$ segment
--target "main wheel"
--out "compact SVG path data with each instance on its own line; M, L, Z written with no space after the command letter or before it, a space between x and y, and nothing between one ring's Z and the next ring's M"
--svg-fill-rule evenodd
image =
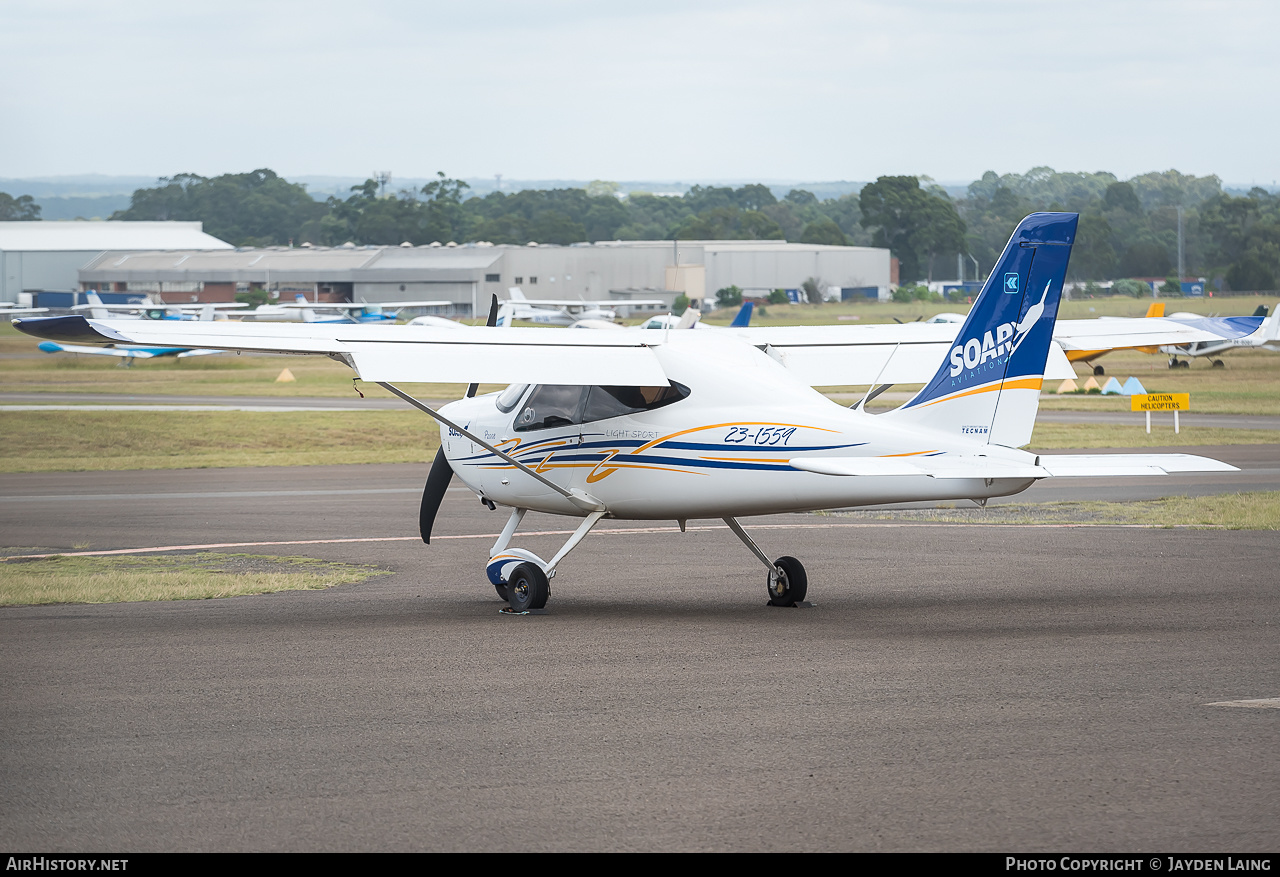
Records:
M540 567L532 563L522 563L515 568L507 583L508 601L513 611L525 611L544 608L549 595L549 581Z
M775 560L775 570L769 574L767 588L771 605L789 607L804 600L807 593L807 575L801 562L794 557L784 556Z
M1096 376L1101 376L1105 374L1105 369L1103 366L1099 365L1093 367L1093 374Z
M505 602L509 602L510 598L506 585L502 584L499 584L494 586L498 597Z
M1212 368L1224 368L1225 364L1223 360L1217 359L1212 361Z

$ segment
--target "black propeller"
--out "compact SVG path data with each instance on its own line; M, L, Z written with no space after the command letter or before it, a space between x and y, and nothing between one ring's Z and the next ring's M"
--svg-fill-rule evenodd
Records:
M421 537L424 543L429 544L431 531L438 511L453 475L453 471L441 446L435 456L425 485L420 507L419 525ZM493 295L486 326L493 328L496 324L499 308L497 296ZM465 395L469 398L474 397L478 389L478 382L469 385Z

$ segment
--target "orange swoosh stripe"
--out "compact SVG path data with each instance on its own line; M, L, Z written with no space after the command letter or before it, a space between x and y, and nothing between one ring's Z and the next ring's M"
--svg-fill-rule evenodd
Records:
M990 392L997 392L1004 389L1027 389L1040 390L1043 382L1042 378L1023 378L1007 382L1001 381L957 393L927 402L923 407L968 396Z

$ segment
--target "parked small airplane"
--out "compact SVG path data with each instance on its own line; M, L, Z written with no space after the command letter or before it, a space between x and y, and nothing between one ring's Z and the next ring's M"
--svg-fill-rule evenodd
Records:
M1099 321L1130 334L1129 343L1120 343L1101 349L1081 349L1072 345L1070 338L1063 345L1069 361L1088 363L1114 350L1131 349L1150 354L1162 353L1170 356L1169 368L1189 367L1189 362L1177 357L1217 356L1231 349L1262 347L1269 350L1280 349L1271 344L1280 332L1280 320L1266 319L1267 307L1259 306L1251 316L1231 317L1212 317L1186 312L1165 315L1165 302L1153 302L1143 318L1122 318L1102 317ZM1170 326L1202 334L1198 339L1182 339L1172 343L1158 340L1155 336L1164 335ZM1096 364L1092 370L1094 375L1103 375L1106 369ZM1140 333L1148 326L1152 334L1144 339ZM1225 365L1221 359L1213 359L1213 368Z
M508 288L509 301L501 303L496 325L509 326L514 319L555 326L570 326L581 319L612 321L617 318L617 309L666 304L661 300L593 301L581 300L528 300L519 287Z
M201 320L206 321L227 319L226 311L249 307L242 303L211 303L167 304L154 302L147 296L144 301L133 303L104 303L96 292L86 292L87 304L74 306L72 310L80 311L87 310L94 319L115 319L178 320Z
M1253 333L1245 337L1215 341L1201 341L1178 345L1165 345L1158 348L1159 352L1170 356L1169 368L1189 368L1191 358L1209 357L1213 368L1225 367L1220 354L1237 349L1260 348L1280 353L1280 347L1274 343L1280 336L1280 304L1277 304L1269 318L1266 306L1259 306L1252 316L1264 318L1261 326ZM1201 320L1205 318L1189 313L1176 313L1169 316L1170 320Z
M250 322L362 323L396 322L401 310L409 308L434 307L452 304L449 300L416 301L383 303L357 302L309 302L303 294L297 293L293 303L262 305L245 315L244 320Z
M14 302L0 302L0 315L13 317L22 316L28 316L40 313L45 313L50 309L46 307L20 307Z
M408 321L407 325L414 326L427 326L450 329L470 328L468 325L449 318L429 315L424 315L412 319Z
M665 314L653 317L641 324L640 328L649 329L680 328L708 329L715 330L721 328L701 323L701 312L694 309L687 309L684 314L678 317L672 314ZM754 307L754 302L745 302L729 325L729 328L745 328L749 326ZM687 325L685 320L691 317Z
M1081 362L1085 364L1090 364L1096 359L1119 348L1113 348L1097 350L1066 350L1066 356L1070 362ZM1164 318L1165 302L1153 302L1149 306L1144 318ZM1104 367L1097 365L1092 368L1093 374L1097 376L1105 375ZM1155 352L1155 348L1149 346L1133 348L1149 353ZM1108 317L1103 317L1099 319L1113 319Z
M108 346L97 347L84 345L62 344L45 340L38 345L38 349L47 353L66 353L117 357L121 359L120 365L127 367L131 366L135 359L145 359L171 357L182 358L222 353L226 351L211 349L195 349L183 347L150 347L134 345Z
M380 385L440 422L441 442L420 503L419 528L426 543L451 478L456 475L486 506L510 508L510 517L488 556L486 575L512 611L542 609L559 565L602 518L658 520L722 519L767 570L766 590L773 605L792 606L805 599L809 583L803 563L790 555L771 560L739 523L740 517L895 502L965 499L979 501L1020 492L1040 479L1064 476L1162 475L1170 472L1234 470L1219 461L1187 455L1041 455L1018 449L1030 439L1052 342L1059 299L1078 220L1076 213L1030 215L1020 223L960 331L948 341L923 389L900 408L878 416L841 406L812 389L816 362L839 363L866 342L829 343L791 367L785 333L760 346L735 335L769 329L711 332L562 332L551 329L472 329L465 333L423 327L275 326L217 323L129 324L70 317L14 321L22 332L62 340L180 343L237 350L325 354L348 363L360 378ZM574 533L549 561L510 544L530 509L582 520ZM435 410L396 386L394 382L472 382L466 397ZM918 325L876 327L875 357L861 360L861 382L873 384L866 363L883 372L903 343L888 334L944 328ZM500 393L475 396L477 381L513 384Z

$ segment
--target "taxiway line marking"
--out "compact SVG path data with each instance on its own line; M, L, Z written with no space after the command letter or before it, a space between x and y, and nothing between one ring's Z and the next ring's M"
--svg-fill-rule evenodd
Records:
M1272 697L1210 703L1209 706L1280 709L1280 697Z
M89 551L57 552L0 557L0 561L85 556L106 556L211 549L411 541L419 541L421 536L401 536L397 537L358 537L326 539L215 543L159 546L151 547ZM807 530L887 528L903 526L899 521L812 524L757 524L752 526L752 530ZM1135 524L1022 524L948 523L939 526L958 527L978 527L997 526L1030 529L1067 529L1100 526L1137 529L1152 529L1157 525ZM680 532L677 526L658 527L606 528L593 530L593 535L626 535ZM495 540L500 533L439 535L431 537L436 541L478 539ZM573 535L575 529L521 532L520 537ZM726 525L687 526L688 531L729 530Z

